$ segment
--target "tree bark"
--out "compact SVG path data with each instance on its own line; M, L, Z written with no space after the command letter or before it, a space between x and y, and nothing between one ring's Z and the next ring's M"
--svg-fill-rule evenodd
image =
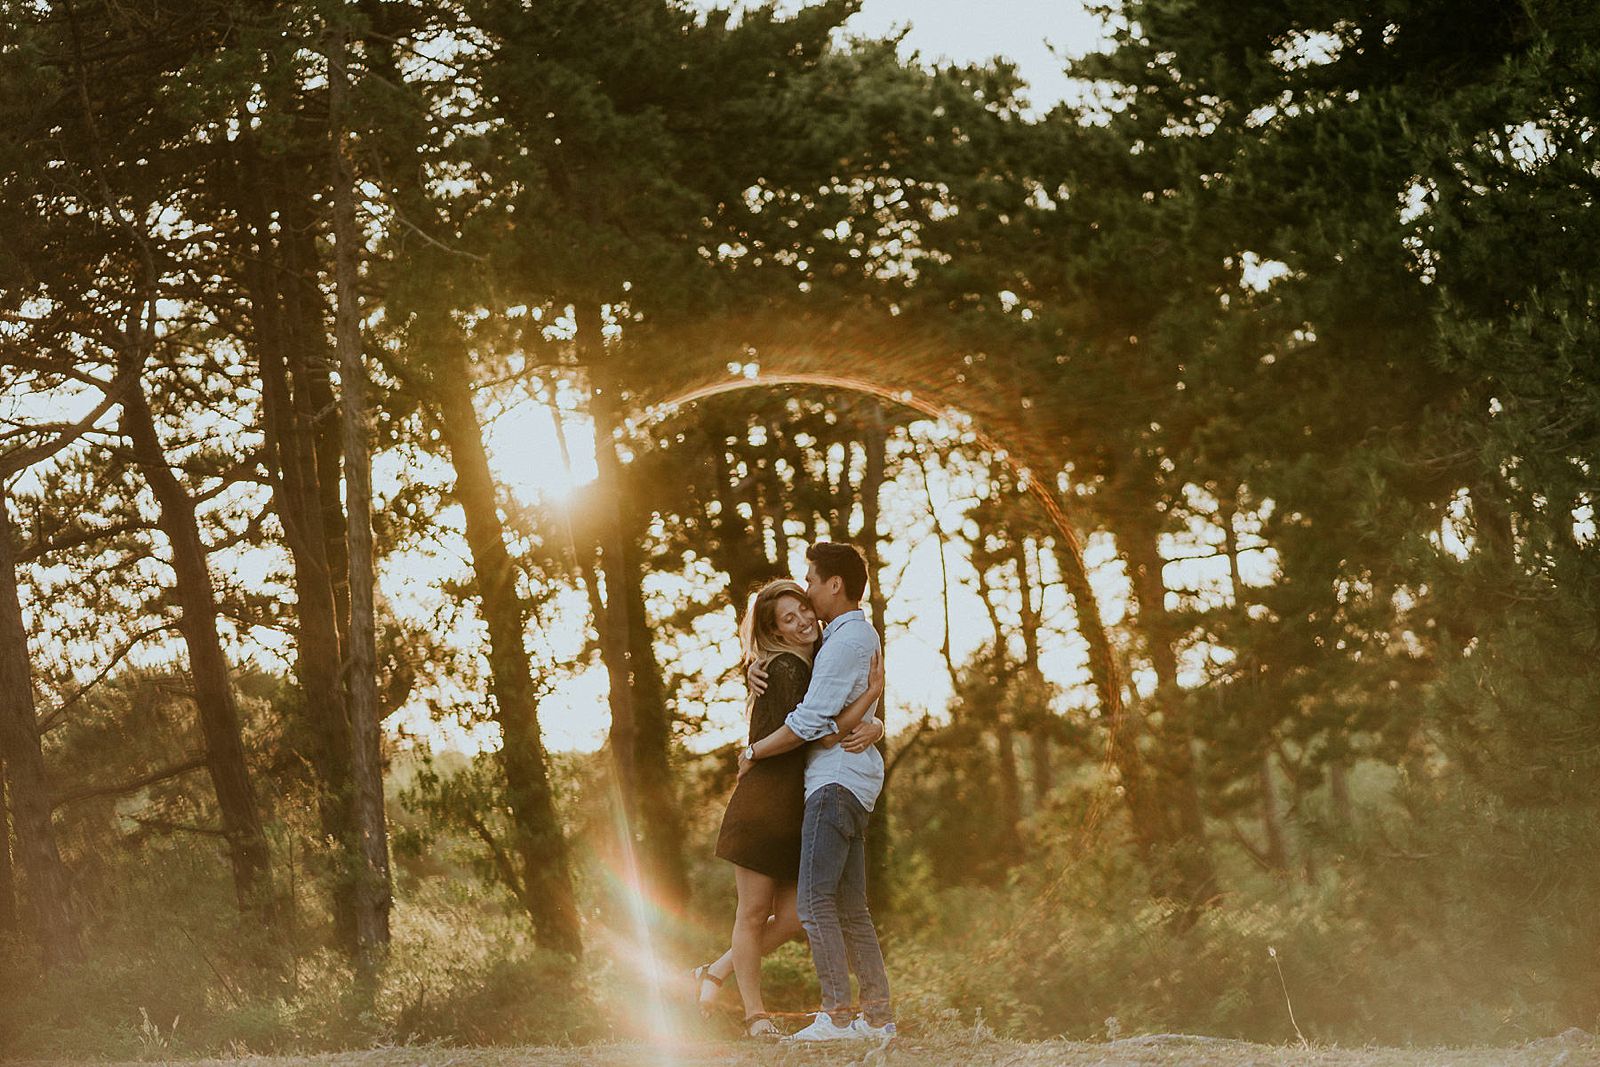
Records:
M888 434L882 405L875 399L869 399L863 439L865 466L860 492L863 520L858 540L866 558L868 574L868 602L872 621L884 645L885 669L887 673L887 600L882 585L882 567L880 541L881 490L886 479ZM886 778L874 808L871 832L867 838L868 889L886 925L891 919L893 895L889 880L890 871L892 790ZM886 706L888 689L887 683L876 714L885 727L885 734L875 745L883 759L888 759Z
M1150 876L1152 888L1157 896L1166 895L1171 880L1161 852L1171 837L1167 816L1149 780L1140 746L1143 721L1137 710L1126 706L1112 673L1112 649L1099 607L1080 554L1058 540L1052 541L1060 570L1074 607L1077 626L1089 647L1088 667L1103 718L1112 734L1111 755L1135 847Z
M751 501L749 494L741 492L734 469L730 464L725 442L720 440L713 443L712 452L720 512L713 520L716 535L707 549L710 559L729 577L728 598L737 632L751 596L758 586L779 575L788 576L787 556L781 556L775 564L767 555L759 530L762 517L759 499ZM742 499L758 508L753 513L753 521L748 522L739 514L738 505ZM782 514L774 514L773 521L781 523Z
M577 957L582 951L580 924L572 884L567 847L556 811L537 716L537 694L525 642L527 608L516 587L516 572L508 550L481 429L470 392L471 369L463 354L453 351L444 358L432 391L456 476L455 495L463 510L478 595L489 636L489 658L496 719L502 734L501 756L510 804L515 849L521 865L522 906L532 920L538 945Z
M297 717L294 743L315 772L322 838L336 842L342 853L351 847L353 815L346 706L341 680L343 624L339 619L323 511L324 496L314 443L315 427L303 417L309 401L297 402L292 370L307 359L298 346L323 344L320 314L312 324L296 322L309 311L273 234L269 203L294 199L293 193L277 197L268 177L269 163L254 152L248 137L240 141L238 204L243 231L242 272L250 307L250 346L260 369L266 460L276 513L282 523L294 570L297 660L296 670L303 702ZM347 876L334 880L334 916L340 940L351 951L356 947L354 885Z
M596 484L600 513L596 530L605 589L605 615L597 621L602 637L602 656L610 655L612 726L609 740L617 767L626 818L633 843L645 859L654 890L672 904L686 899L688 883L682 848L682 821L671 768L671 724L661 674L644 610L640 553L648 517L635 514L614 436L621 419L621 381L604 341L601 307L596 301L582 301L575 306L579 352L589 371L598 478Z
M243 743L239 712L228 663L217 626L218 607L193 499L171 470L142 387L131 391L124 400L122 429L132 443L134 457L158 504L158 523L170 546L181 615L179 625L187 646L196 710L206 746L207 767L214 789L231 863L237 899L241 912L271 924L273 911L269 849Z
M4 769L19 865L44 962L49 968L61 968L81 959L81 946L69 903L68 876L60 856L51 817L51 792L38 733L29 655L14 559L14 542L8 502L0 492L0 764Z
M1024 853L1021 830L1022 810L1022 788L1016 748L1015 734L1007 716L1002 714L997 721L994 730L997 758L997 833L1000 839L1002 856L1007 868L1021 861Z
M15 871L12 847L11 821L6 789L4 763L0 760L0 934L13 935L19 932Z
M595 538L600 553L600 571L604 579L604 615L594 621L599 632L602 658L608 671L611 718L609 740L625 816L635 844L640 844L638 789L635 766L636 732L627 597L620 592L624 541L620 499L622 488L621 468L613 439L621 418L619 387L605 351L600 304L588 300L575 306L578 351L590 377L590 408L597 465Z
M1020 776L1018 770L1014 733L1010 719L1009 701L1002 699L1001 706L994 709L993 732L996 754L996 820L995 833L999 840L1002 861L1008 867L1018 861L1023 852L1020 830L1022 814ZM991 622L993 642L989 669L999 684L996 694L1004 698L1009 664L1005 632L982 567L978 572L979 593Z
M346 521L340 495L343 436L330 374L334 358L327 345L328 302L320 277L321 255L317 240L319 220L314 203L287 184L279 201L282 223L279 244L282 267L281 278L289 337L288 358L292 389L289 396L306 435L306 464L316 475L307 485L311 491L306 504L318 518L341 650L348 643L349 598Z
M1264 752L1261 757L1258 774L1261 797L1263 831L1266 840L1265 861L1275 870L1287 870L1289 865L1289 859L1278 794L1272 763L1272 753Z
M1023 669L1030 696L1038 702L1032 713L1029 732L1032 779L1035 807L1042 807L1053 786L1053 765L1051 757L1052 713L1045 697L1045 685L1041 667L1039 633L1042 623L1042 604L1036 607L1033 602L1036 585L1030 568L1027 537L1013 538L1013 556L1019 580L1020 617L1024 647Z
M622 590L627 599L630 661L633 671L633 704L635 715L634 765L638 798L645 831L644 850L655 887L671 902L686 902L689 888L685 851L683 821L671 764L671 720L666 698L665 686L645 608L641 544L648 516L634 515L628 525L623 558Z
M1275 776L1273 771L1271 746L1264 743L1257 775L1261 802L1261 815L1266 846L1262 861L1274 870L1285 870L1288 866L1288 852ZM1224 534L1224 549L1229 567L1230 585L1234 607L1242 611L1248 604L1246 588L1242 580L1235 523L1239 487L1234 485L1219 491L1219 505L1218 520ZM1259 679L1259 664L1245 683Z
M1344 759L1334 759L1329 762L1329 778L1332 806L1335 822L1342 829L1348 830L1353 824L1353 810L1348 781L1348 767Z
M358 282L361 236L355 215L355 177L346 141L348 82L346 39L342 30L336 32L329 59L330 143L333 176L331 197L335 243L335 341L339 359L343 470L345 486L344 508L333 507L334 525L344 529L348 612L345 681L357 867L353 895L358 966L368 979L375 975L389 943L392 890L384 800L375 625L375 565L372 527L371 418L366 367L363 360ZM325 530L330 514L326 504L323 509Z
M951 641L952 619L950 596L951 583L948 565L948 546L949 536L943 526L933 495L925 457L919 443L916 447L917 455L917 466L938 548L941 580L942 632L940 651L953 692L959 685L959 672L953 656Z
M1118 534L1128 559L1138 612L1136 618L1158 680L1154 701L1162 716L1159 753L1162 776L1159 792L1172 820L1171 859L1175 879L1168 891L1189 908L1201 907L1215 896L1216 882L1196 779L1192 728L1185 714L1178 682L1175 625L1165 603L1164 559L1160 556L1155 525L1128 522Z

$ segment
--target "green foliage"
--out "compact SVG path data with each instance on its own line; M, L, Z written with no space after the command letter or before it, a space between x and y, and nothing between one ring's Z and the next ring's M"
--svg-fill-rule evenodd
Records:
M263 968L274 947L256 943L236 925L230 891L213 864L179 853L141 871L93 932L94 953L87 967L41 981L27 979L23 959L8 955L0 981L13 992L0 1006L0 1034L7 1034L6 1053L27 1058L128 1059L224 1052L305 1052L414 1041L462 1043L562 1043L597 1036L603 1023L591 1011L570 962L542 953L496 893L486 893L474 883L434 880L403 898L394 918L395 945L370 998L353 983L349 963L330 947L297 949L294 958Z

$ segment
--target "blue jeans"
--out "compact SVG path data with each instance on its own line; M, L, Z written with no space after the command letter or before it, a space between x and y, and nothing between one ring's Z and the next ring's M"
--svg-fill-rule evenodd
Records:
M869 813L845 786L827 783L806 799L802 832L802 849L797 895L799 917L808 937L821 988L823 1010L842 1026L849 1022L851 997L850 974L854 972L860 988L862 1012L873 1025L882 1025L892 1020L887 973L866 898L865 842Z

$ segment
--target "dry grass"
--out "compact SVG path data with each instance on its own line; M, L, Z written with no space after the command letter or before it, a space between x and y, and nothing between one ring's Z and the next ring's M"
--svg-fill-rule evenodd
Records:
M185 1061L183 1067L713 1067L845 1067L921 1067L1011 1065L1018 1067L1155 1067L1159 1065L1214 1065L1218 1067L1516 1067L1576 1067L1600 1064L1600 1041L1581 1031L1509 1048L1356 1049L1267 1045L1186 1035L1150 1035L1105 1042L1013 1042L978 1033L904 1037L883 1050L864 1044L822 1048L736 1042L706 1042L666 1048L632 1044L476 1049L441 1047L396 1047L311 1057L239 1057L225 1060Z

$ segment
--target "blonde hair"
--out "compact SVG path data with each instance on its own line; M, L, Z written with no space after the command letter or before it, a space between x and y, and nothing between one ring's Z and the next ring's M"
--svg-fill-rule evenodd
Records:
M764 667L776 656L786 652L798 656L809 666L813 661L814 645L793 645L777 629L777 603L784 596L794 596L804 603L809 603L804 587L787 578L769 581L752 596L740 626L740 635L743 665L747 667L753 663L759 663ZM747 701L747 712L754 706L754 694Z

